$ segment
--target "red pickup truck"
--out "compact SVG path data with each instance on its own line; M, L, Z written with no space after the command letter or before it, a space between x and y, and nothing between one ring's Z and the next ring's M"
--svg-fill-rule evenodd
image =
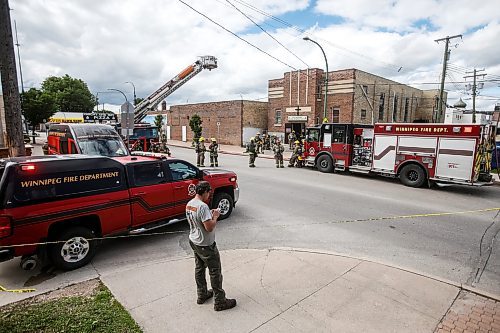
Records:
M201 180L209 181L213 190L209 204L213 208L219 208L222 219L229 217L239 196L237 175L233 172L217 169L199 169L184 160L167 158L159 153L149 156L131 156L113 157L74 155L60 155L12 158L0 160L0 262L22 255L21 266L25 269L32 269L39 259L48 260L60 269L71 270L86 265L94 257L99 242L91 239L106 236L141 233L185 219L185 205L195 194L195 185ZM19 244L49 243L48 244L19 246Z

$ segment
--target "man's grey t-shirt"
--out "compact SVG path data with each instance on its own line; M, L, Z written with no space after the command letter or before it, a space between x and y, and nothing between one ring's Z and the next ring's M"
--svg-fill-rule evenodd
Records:
M203 246L208 246L213 244L215 240L215 231L210 232L206 231L202 223L213 218L210 210L207 204L196 198L191 199L186 206L186 216L190 226L190 231L189 238L194 245Z

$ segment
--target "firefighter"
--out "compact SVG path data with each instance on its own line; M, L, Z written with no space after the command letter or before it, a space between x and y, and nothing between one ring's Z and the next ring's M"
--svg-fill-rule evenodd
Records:
M263 149L266 150L271 150L270 137L271 136L267 133L264 134L264 140L263 138L264 144L264 145Z
M297 160L296 167L301 168L304 166L305 162L303 156L303 151L305 143L305 141L306 140L302 139L300 145L299 143L299 148L297 152Z
M284 167L283 162L283 158L284 148L283 144L282 146L280 140L278 140L273 148L274 155L276 164L276 168L282 168Z
M297 140L295 142L295 146L292 153L288 166L289 167L294 167L297 161L301 151L300 142L301 141Z
M296 139L295 131L293 131L288 135L289 145L289 149L292 150L293 146L293 144Z
M255 138L251 136L250 141L247 145L247 150L245 151L249 153L249 167L255 167L255 163L254 165L255 160L258 155L257 154L255 140Z
M263 153L263 149L262 151L263 146L263 142L261 136L260 138L260 133L256 133L256 135L254 139L254 141L256 145L256 153Z
M204 137L200 137L197 144L196 143L195 151L197 154L197 166L200 167L204 167L204 163L206 148L204 142L205 141Z
M218 167L218 144L215 138L211 138L211 143L208 148L210 153L210 166L213 167Z

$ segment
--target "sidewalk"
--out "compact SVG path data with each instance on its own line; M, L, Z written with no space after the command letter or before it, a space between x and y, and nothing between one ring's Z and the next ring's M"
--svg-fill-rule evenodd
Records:
M248 156L248 154L244 152L246 148L232 145L225 145L219 144L219 153L224 154L239 155L244 156ZM170 146L193 149L195 148L191 146L191 142L186 142L175 140L168 140L167 145ZM267 150L262 154L258 154L258 157L261 158L274 159L274 152ZM291 152L286 145L284 155L284 160L290 160Z
M190 257L160 262L119 272L102 272L100 278L146 332L342 332L452 332L473 332L476 327L484 332L497 332L500 327L500 301L496 300L465 291L452 283L378 263L333 254L305 250L276 248L268 250L236 250L220 251L224 277L224 288L228 297L237 299L237 307L228 311L214 312L212 299L203 305L196 305L196 288L194 280L194 259Z

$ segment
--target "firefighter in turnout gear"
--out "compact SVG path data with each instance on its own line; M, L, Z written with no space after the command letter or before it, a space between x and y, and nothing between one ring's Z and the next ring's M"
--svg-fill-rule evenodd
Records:
M205 141L204 137L200 137L197 144L196 143L195 151L197 154L197 166L200 167L204 167L204 163L205 157L206 148L204 142Z
M256 153L263 153L263 141L261 137L260 138L260 133L257 133L255 138L254 141L256 145Z
M256 149L257 149L255 142L255 138L253 137L252 137L247 145L247 150L245 151L249 153L249 167L255 167L255 165L254 163L257 156L258 156L257 153Z
M295 141L295 146L292 153L288 166L289 167L294 167L296 162L298 162L298 157L302 154L302 150L299 139Z
M208 148L210 153L210 167L218 167L218 144L215 138L211 138L211 143Z
M284 147L279 140L278 140L273 148L274 156L276 164L276 168L282 168L284 167L283 163L283 159Z
M295 131L293 131L288 135L289 145L289 149L292 150L293 146L293 144L296 139Z

